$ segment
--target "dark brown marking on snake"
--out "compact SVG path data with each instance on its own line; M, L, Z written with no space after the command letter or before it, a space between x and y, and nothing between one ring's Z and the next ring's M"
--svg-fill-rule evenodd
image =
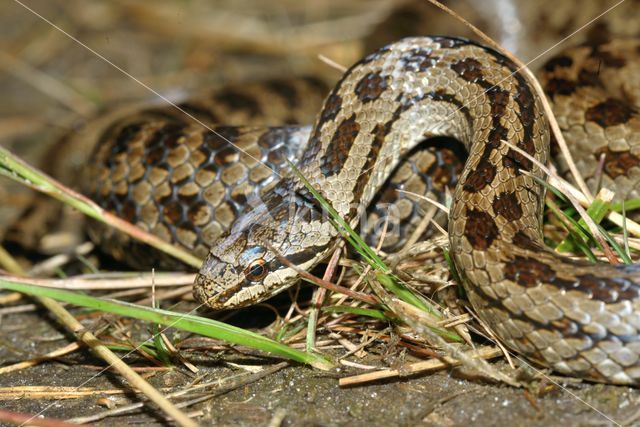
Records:
M177 123L167 123L159 129L154 132L147 142L145 148L148 153L155 150L161 150L166 151L167 148L174 148L180 144L184 135L183 131L185 127L185 125Z
M165 158L170 148L174 148L179 145L184 135L183 131L185 126L183 124L173 123L168 123L156 130L146 142L145 147L145 152L144 156L145 160L148 165L160 165Z
M301 79L311 88L314 90L323 94L325 94L328 92L328 88L325 82L322 80L316 77L310 76L303 76Z
M210 130L205 131L202 136L203 140L203 144L198 148L207 158L212 150L218 150L230 146L229 141L232 142L238 138L239 132L236 127L216 127L214 131Z
M468 187L465 183L465 189L469 188L469 191L479 191L492 181L485 181L481 178L492 180L495 175L495 167L492 168L490 157L494 149L498 149L502 144L502 140L508 140L509 132L501 123L501 118L506 114L511 96L509 92L490 82L483 79L482 65L479 61L469 58L453 64L452 68L464 79L477 84L483 88L491 106L492 125L484 151L479 164L480 169L473 172L474 176ZM498 63L504 63L505 59L499 54L494 56ZM517 96L514 100L520 104L520 101ZM520 110L524 109L523 105Z
M577 83L578 86L590 86L597 87L602 86L602 82L599 75L597 71L593 71L586 69L581 69L578 74L578 78Z
M509 130L503 126L499 122L499 120L494 117L493 124L488 136L486 145L482 157L488 159L493 149L497 149L501 146L503 140L508 140Z
M166 151L163 147L155 147L146 150L145 159L146 163L150 166L159 164L164 158Z
M134 201L126 200L122 205L119 215L129 222L135 222L137 215L137 203L133 202Z
M551 72L555 71L557 67L558 68L567 68L574 64L572 57L560 55L562 56L557 56L546 62L544 66L544 70Z
M451 64L451 68L462 78L467 81L472 82L476 82L483 79L483 67L480 62L473 58L466 58Z
M438 57L432 55L432 50L427 48L416 48L411 50L408 54L402 56L402 70L412 72L423 72L435 65L437 61Z
M426 93L421 97L417 97L413 99L413 103L421 101L424 99L431 99L437 101L443 101L451 104L456 106L456 111L463 113L468 123L472 123L472 119L471 114L467 106L453 95L447 93L442 90L438 90L438 91ZM409 109L408 105L405 109Z
M493 119L493 128L503 128L500 122L501 117L506 113L510 98L510 92L490 82L484 80L483 69L483 65L478 61L472 58L467 58L451 64L451 67L460 77L467 81L477 84L484 89L485 95L490 99L491 115ZM497 148L498 144L493 147Z
M521 170L530 171L532 167L533 163L526 157L522 154L510 148L507 153L503 158L502 161L504 167L512 170L514 174L519 175Z
M505 278L528 288L534 287L541 283L553 283L556 278L555 271L548 265L533 258L529 257L517 256L505 263L504 270Z
M599 149L593 154L598 161L603 153L605 155L604 170L607 175L614 179L622 175L626 175L630 169L640 165L640 159L627 150L619 152L612 151L607 147Z
M624 58L615 56L610 52L600 50L601 46L594 46L590 55L593 58L601 62L606 66L613 68L621 68L626 65L626 61Z
M546 82L545 87L545 93L553 98L557 95L570 95L576 91L577 87L576 82L571 80L560 78L551 78Z
M191 115L198 119L207 121L211 123L217 123L221 121L210 109L202 105L198 105L197 103L193 102L183 102L176 107Z
M530 87L524 76L517 74L515 76L518 83L516 94L513 100L518 104L520 121L523 127L523 135L521 140L517 144L518 147L531 156L536 156L536 149L534 141L534 124L536 117L534 116L535 106L535 95L531 92ZM518 166L513 170L518 174L520 169L528 171L532 169L533 165L532 161L521 155L516 156L514 152L512 156L505 156L509 159L511 159L517 164L511 166ZM503 164L507 167L508 162Z
M447 146L442 145L438 146L428 147L434 156L436 161L425 170L419 170L420 165L416 165L416 174L424 175L430 188L436 189L438 191L444 192L446 187L452 188L457 182L462 170L464 162L462 153L456 153L455 146L451 148L444 148ZM398 196L395 196L391 199L394 199Z
M315 130L309 141L300 161L299 167L307 164L310 162L314 161L319 152L321 147L320 138L321 130L319 125Z
M143 123L138 122L129 124L121 128L118 132L111 149L111 156L107 157L106 162L109 167L113 165L113 160L119 154L128 152L131 140L143 129ZM101 146L106 142L101 140L99 144L96 148ZM107 136L110 136L110 133L106 133Z
M220 166L229 165L234 163L239 160L240 156L239 152L233 147L229 146L222 149L215 154L214 159L214 163Z
M615 303L621 300L634 300L638 298L639 294L639 286L630 280L623 277L599 277L589 274L576 276L577 284L577 290L588 293L592 298L607 303Z
M164 205L163 210L163 215L167 222L171 224L176 225L180 223L182 219L184 209L183 204L179 202L174 200Z
M387 89L387 77L383 76L378 73L368 73L356 84L355 92L359 100L363 103L374 101L379 98L382 93Z
M495 166L488 159L483 156L476 167L469 174L464 184L463 189L468 192L475 193L479 192L492 183L497 173Z
M552 254L552 258L542 261L533 257L523 256L515 256L505 264L504 271L506 279L514 281L525 287L534 287L542 283L550 284L562 290L582 292L590 298L608 303L615 303L621 300L633 300L639 297L639 289L637 284L624 277L598 277L591 274L578 275L565 278L559 277L553 266L553 259L558 255ZM590 264L583 261L574 261L575 267L584 267ZM630 266L622 266L623 269Z
M493 86L487 90L487 94L491 101L491 114L495 121L499 123L499 119L506 113L510 98L510 93L496 86Z
M513 236L512 241L513 244L522 249L533 251L541 251L541 246L528 236L524 231L520 230Z
M374 61L376 61L387 53L391 50L391 47L387 46L384 47L374 52L369 54L358 63L355 65L364 65Z
M472 209L467 211L467 218L465 224L464 235L474 249L484 251L488 249L499 234L499 231L492 217L486 212Z
M360 130L360 126L356 119L356 115L354 114L349 118L344 120L338 125L334 134L326 150L326 154L323 160L320 168L323 174L327 177L332 175L339 174L343 168L344 164L349 156L349 152L353 143L358 135Z
M553 98L557 95L571 95L580 87L599 87L604 86L598 73L598 72L583 68L579 70L577 80L573 80L562 78L550 78L546 83L544 89L549 97Z
M504 192L494 197L493 205L494 213L502 216L509 221L514 221L518 220L522 217L523 213L522 209L515 193L513 192Z
M613 126L625 123L636 113L635 109L626 103L616 99L610 98L588 109L585 113L585 120L590 121L597 122L600 126L605 127Z
M334 92L330 95L325 102L323 110L318 123L324 123L331 120L335 119L342 106L342 98Z
M524 139L532 139L532 129L535 119L533 112L535 107L534 104L534 95L529 88L529 86L523 77L520 76L517 80L519 84L518 87L517 92L514 98L519 107L520 119L524 128L525 134ZM528 152L532 155L536 153L533 152Z
M265 84L268 89L282 98L285 102L289 108L297 108L299 104L299 100L298 93L295 86L289 82L282 80L271 80L265 83Z
M260 106L254 98L234 89L226 89L214 95L214 101L219 103L234 111L244 111L251 117L255 117L261 114Z

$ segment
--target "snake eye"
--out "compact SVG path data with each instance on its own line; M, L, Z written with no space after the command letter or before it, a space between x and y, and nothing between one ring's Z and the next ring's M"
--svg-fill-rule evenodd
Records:
M245 275L248 280L253 282L257 282L261 280L265 277L268 272L268 267L267 269L266 263L263 258L259 258L252 261L245 270Z

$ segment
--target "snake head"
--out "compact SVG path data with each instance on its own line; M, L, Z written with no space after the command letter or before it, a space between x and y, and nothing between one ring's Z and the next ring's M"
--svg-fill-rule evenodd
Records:
M196 300L216 310L233 309L258 303L283 291L298 281L300 275L291 265L301 269L308 269L323 259L328 250L334 230L327 221L325 225L320 222L317 209L295 196L286 202L278 198L267 199L267 202L242 215L233 225L230 233L219 239L212 247L196 278L193 294Z

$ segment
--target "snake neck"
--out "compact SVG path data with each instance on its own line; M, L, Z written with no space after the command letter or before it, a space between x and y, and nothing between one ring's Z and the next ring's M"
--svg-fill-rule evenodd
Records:
M344 219L354 225L404 155L426 138L444 136L460 140L469 148L470 158L462 183L474 200L483 199L490 191L535 198L537 208L527 210L510 224L498 223L498 226L537 231L543 190L531 177L523 175L522 169L542 177L541 172L528 160L502 144L503 139L518 146L541 161L546 161L548 140L546 126L537 100L509 60L491 50L463 39L433 37L405 39L369 55L350 69L328 97L312 133L306 150L298 166L302 173ZM225 308L255 303L287 288L299 278L295 268L309 269L324 259L336 244L337 232L302 183L292 177L283 180L263 198L263 205L244 214L243 220L236 222L228 236L214 246L200 273L197 289L206 289L201 298L211 306ZM257 281L247 282L245 271L255 253L261 253L260 263L270 271ZM493 215L492 207L479 202L473 206L474 220ZM485 240L491 236L481 234L484 228L477 226L473 238ZM513 236L498 229L495 238ZM286 258L294 267L281 263L280 257ZM462 242L452 240L453 247L458 247Z

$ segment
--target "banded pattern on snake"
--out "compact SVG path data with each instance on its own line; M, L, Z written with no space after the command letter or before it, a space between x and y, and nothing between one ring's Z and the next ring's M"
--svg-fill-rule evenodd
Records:
M545 164L549 156L549 131L539 100L512 62L490 49L462 39L427 37L401 40L370 55L352 67L327 98L298 167L348 221L355 223L362 212L354 206L368 205L403 156L424 139L447 135L466 144L470 153L455 193L449 221L451 250L470 300L481 317L509 347L564 374L620 384L640 383L640 273L637 266L593 265L559 256L544 247L540 228L545 189L531 177L546 178L536 165L503 143L509 141ZM297 273L278 261L274 249L305 270L323 260L337 243L336 232L303 186L289 175L261 195L261 201L234 222L228 234L214 244L196 280L194 296L215 309L247 306L279 293L297 280ZM562 68L565 76L544 81L559 108L575 108L564 97L580 90L593 93L586 101L588 115L582 114L583 129L601 138L591 122L611 131L623 121L638 126L637 110L596 92L602 86L599 76L576 61L580 54L548 66L548 70ZM620 144L633 142L635 136L620 136L607 146L610 170L634 169L639 163L633 147L621 154ZM153 177L132 167L130 172L102 152L100 164L111 174L132 175L141 183ZM198 152L199 145L182 128L170 139L174 147L186 146L183 156ZM125 151L146 149L147 159L153 159L153 149L115 145L107 151L125 158ZM157 161L171 163L171 159L159 155ZM234 133L240 140L251 131ZM587 63L593 50L581 55ZM637 45L628 42L626 49L637 49ZM194 194L203 190L192 184ZM566 126L576 125L575 116ZM606 52L606 45L596 52Z

